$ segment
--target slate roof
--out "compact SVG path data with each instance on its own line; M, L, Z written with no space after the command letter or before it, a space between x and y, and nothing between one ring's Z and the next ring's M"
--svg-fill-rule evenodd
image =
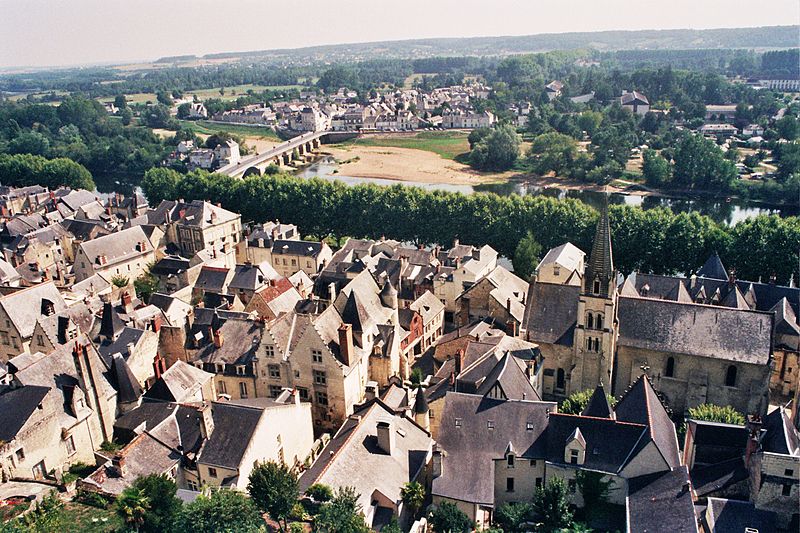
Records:
M348 418L320 454L317 460L299 479L300 490L304 492L312 483L322 483L335 488L352 485L360 495L358 502L363 508L368 508L372 502L376 491L393 503L401 500L401 490L404 484L418 478L422 472L429 456L432 445L430 434L409 419L395 413L379 400L375 400ZM394 448L391 454L384 452L377 444L377 423L383 421L391 421L394 438Z
M140 226L135 226L124 230L83 242L79 245L85 254L89 262L94 265L100 265L97 258L102 255L106 256L107 261L104 266L130 260L138 256L142 256L153 252L153 247L149 240ZM138 243L144 243L144 248L138 250Z
M772 318L771 314L715 306L620 296L618 300L619 345L668 353L685 354L761 365L768 364L771 352Z
M323 243L319 242L292 240L275 240L272 247L272 251L273 255L280 255L284 254L289 255L296 255L310 257L316 257L323 250Z
M687 468L681 465L671 471L652 474L630 479L628 483L628 494L626 501L628 528L629 533L648 533L667 530L671 533L698 533L698 528L694 505L690 488L691 482Z
M721 261L721 260L717 252L714 252L706 261L696 274L698 277L702 277L719 280L728 280L728 273Z
M568 345L572 346L574 330L577 318L578 297L582 288L578 286L543 283L533 281L530 285L523 324L529 339L534 342Z
M564 450L567 442L575 430L579 428L586 442L585 460L582 468L617 474L621 471L647 437L648 431L645 425L603 418L596 418L558 413L552 413L549 418L549 422L546 434L547 438L547 447L546 460L556 464L565 464Z
M761 533L772 533L777 531L773 514L762 510L756 509L753 503L749 502L708 497L707 516L710 515L714 525L709 524L713 531L718 533L737 532L745 532L747 527L754 529Z
M658 397L646 374L642 374L628 389L615 407L616 420L644 425L648 427L649 437L654 442L669 466L675 469L680 463L680 455L676 438L675 426L663 404Z
M135 402L141 397L142 389L136 378L122 355L115 352L112 358L113 382L118 392L118 398L120 402L125 403Z
M764 421L764 428L766 431L761 441L762 450L768 452L787 455L800 456L800 433L794 426L790 417L790 414L785 407L780 407L768 414Z
M7 314L18 331L23 338L29 338L33 333L38 318L42 315L43 307L43 300L47 300L53 303L55 313L59 313L68 307L53 282L51 281L20 290L0 297L0 305Z
M229 281L233 273L230 268L204 265L201 270L195 282L194 288L197 290L207 291L217 293L226 293Z
M42 402L50 391L51 387L32 385L28 385L0 394L0 443L6 443L13 440Z
M214 422L214 430L203 447L198 457L198 463L232 469L238 469L255 433L264 411L262 408L252 407L219 402L212 402L212 414Z
M213 379L213 375L185 362L178 360L169 368L162 375L144 395L144 399L174 402L182 402L192 400L194 396L209 379Z
M205 363L212 363L244 365L252 361L255 356L264 331L264 324L251 320L230 319L221 324L220 331L223 338L222 346L218 348L211 342L202 347L195 355L195 360Z
M584 252L570 242L568 242L557 247L550 249L538 265L537 270L543 266L549 264L556 263L570 270L577 270L585 254Z
M107 366L111 367L111 361L114 354L119 353L127 360L130 356L128 345L132 344L135 348L143 337L147 334L147 331L140 329L125 326L113 342L103 341L97 347L99 352Z
M609 402L605 391L602 385L598 385L594 391L581 415L600 418L614 418L615 416L613 409Z
M433 480L432 493L437 496L487 505L494 505L494 476L493 459L501 459L510 442L518 456L526 458L541 458L545 456L547 439L545 435L548 424L548 413L556 410L556 403L513 400L506 401L496 400L474 395L453 392L446 395L439 419L440 423L438 443L445 452L442 475ZM491 420L493 429L488 426ZM563 457L563 443L561 447Z
M176 275L189 269L191 265L190 260L179 256L170 255L164 257L155 263L150 269L151 273L158 276L163 275Z
M649 104L647 97L637 91L632 91L622 95L621 100L621 105L632 105L633 103L644 104Z

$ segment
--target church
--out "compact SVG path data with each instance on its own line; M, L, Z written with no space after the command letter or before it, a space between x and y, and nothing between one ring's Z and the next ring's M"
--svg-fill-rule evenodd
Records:
M777 330L782 333L783 344L796 346L800 337L796 315L800 292L797 288L737 280L727 272L715 253L696 274L688 278L637 273L622 276L614 267L607 203L602 208L588 261L585 253L570 243L551 249L540 263L530 283L521 333L527 340L538 344L544 359L542 388L545 398L558 399L602 384L618 398L644 371L676 415L680 415L690 408L703 403L730 405L742 413L766 414Z

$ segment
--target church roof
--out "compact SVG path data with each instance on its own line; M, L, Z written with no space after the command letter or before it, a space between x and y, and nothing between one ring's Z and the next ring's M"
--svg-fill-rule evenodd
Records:
M614 412L609 402L605 391L601 383L595 389L586 407L581 414L583 416L588 416L602 418L614 418Z
M586 291L589 292L592 284L596 278L601 280L600 294L603 296L608 296L608 283L613 277L614 269L612 253L610 224L608 214L608 198L605 196L600 212L600 216L597 224L593 243L589 261L586 267L586 274L585 279L586 287Z

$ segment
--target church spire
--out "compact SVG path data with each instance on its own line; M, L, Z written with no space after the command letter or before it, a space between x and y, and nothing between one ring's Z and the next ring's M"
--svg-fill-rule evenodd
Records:
M605 192L601 207L590 257L586 270L585 281L585 292L607 297L612 289L612 284L614 276L614 268L612 254L610 224L608 214L608 194Z

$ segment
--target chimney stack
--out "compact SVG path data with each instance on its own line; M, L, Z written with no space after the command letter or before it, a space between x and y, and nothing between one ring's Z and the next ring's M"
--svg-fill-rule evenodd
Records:
M332 305L336 298L336 284L333 282L331 282L328 287L329 293L329 298Z
M200 430L201 436L205 441L210 437L214 430L214 424L211 403L207 402L203 402L203 405L199 408L200 418Z
M745 465L750 466L750 459L753 453L757 452L760 444L760 431L763 424L761 417L757 414L751 414L747 416L746 425L749 434L745 452Z
M455 359L455 375L459 376L462 370L464 351L463 349L459 349L456 354Z
M157 353L154 358L153 366L154 370L154 375L156 380L160 379L162 375L166 370L166 361L161 355Z
M224 340L223 334L222 333L220 329L217 329L212 332L214 346L218 349L222 347Z
M511 299L509 298L507 298L506 307L506 311L509 315L511 312Z
M112 468L115 473L119 477L126 477L127 473L126 457L122 453L118 453L113 456L112 461Z
M352 325L344 323L338 328L340 354L344 363L348 366L352 365L355 359L353 339L352 329Z
M435 444L432 456L432 478L437 478L441 476L443 472L443 460L444 452L439 448L438 444Z
M151 326L153 331L157 333L160 331L162 325L161 316L162 315L155 315L151 320Z
M395 444L395 434L392 420L382 420L377 422L377 439L379 448L386 454L391 455Z
M133 310L132 301L132 297L128 291L124 291L121 296L121 302L124 309L127 314L131 314Z
M516 321L512 318L513 319L508 320L506 324L506 330L508 335L514 337L518 336L517 335L517 325Z

